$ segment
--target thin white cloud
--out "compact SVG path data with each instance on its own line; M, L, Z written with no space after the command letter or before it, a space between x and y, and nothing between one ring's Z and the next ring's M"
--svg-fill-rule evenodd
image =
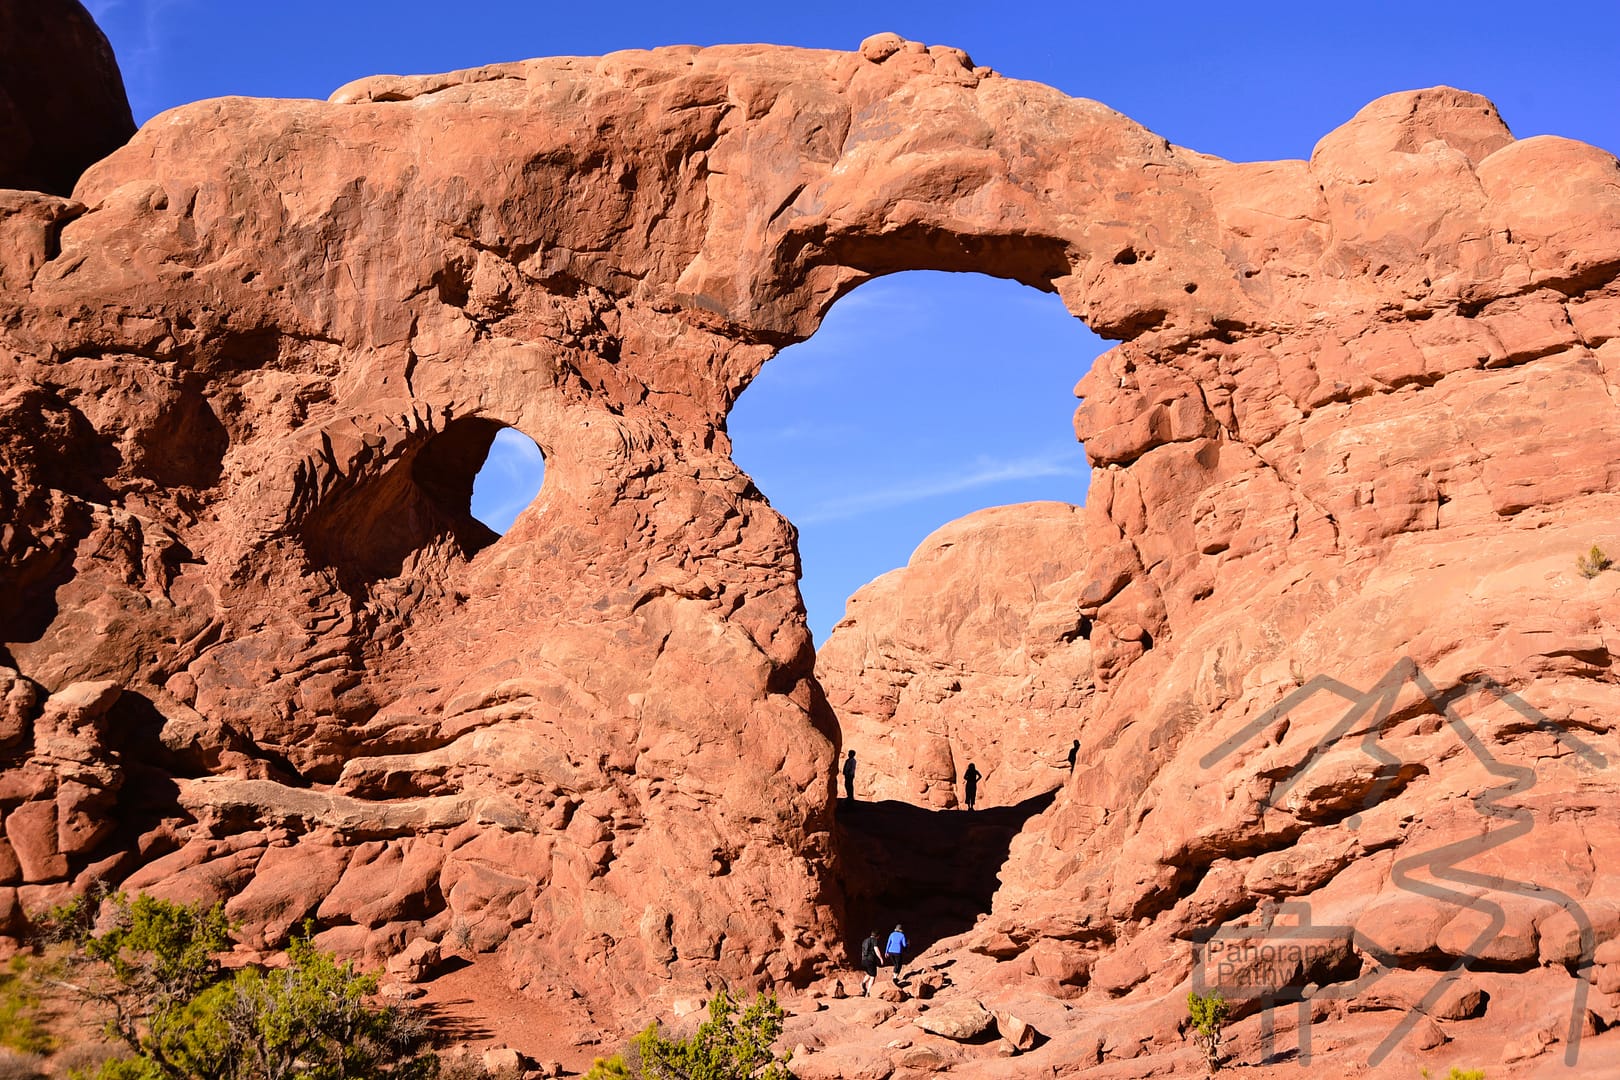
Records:
M162 100L160 86L163 72L170 61L167 57L170 28L178 24L177 9L194 6L195 0L88 0L86 7L112 44L137 123L178 102Z
M822 501L807 513L790 515L800 525L815 524L848 519L896 506L1006 483L1053 477L1083 477L1088 474L1082 451L1077 447L1060 455L1046 455L1003 461L980 460L971 471L914 480Z
M473 516L497 533L503 534L509 530L516 519L534 500L532 496L528 498L512 497L494 506L486 505L473 507Z
M474 478L471 512L473 516L499 533L505 534L518 515L534 501L543 482L545 464L543 454L534 442L516 429L507 428L496 434L484 464Z
M744 441L751 443L827 443L837 439L847 439L856 434L858 429L851 425L814 422L799 422L776 427L765 427L758 430L747 430L743 436Z

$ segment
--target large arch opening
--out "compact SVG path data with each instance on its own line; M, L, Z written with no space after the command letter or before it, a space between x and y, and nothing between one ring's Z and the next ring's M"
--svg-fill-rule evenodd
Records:
M1050 293L978 274L910 272L874 279L837 302L813 337L773 358L741 396L728 423L734 458L800 533L801 589L818 652L817 675L839 726L843 752L856 751L855 800L839 799L838 828L847 944L853 947L868 929L904 922L916 948L969 929L990 906L1012 838L1067 779L1071 747L1090 688L1088 629L1075 604L1085 561L1079 517L1090 473L1073 431L1074 387L1105 346ZM968 766L975 767L977 809L965 811Z
M734 457L779 511L798 527L803 576L800 585L817 648L825 643L856 589L906 562L916 545L937 527L987 506L1042 500L1082 503L1090 471L1073 430L1074 386L1106 344L1066 310L1058 296L983 274L913 271L875 278L836 302L814 335L771 359L737 401L727 421Z

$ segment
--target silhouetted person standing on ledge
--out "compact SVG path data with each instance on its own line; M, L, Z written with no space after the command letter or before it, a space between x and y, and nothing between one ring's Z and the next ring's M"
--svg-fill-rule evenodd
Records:
M964 775L966 808L970 811L974 809L976 798L977 785L981 775L974 764L970 762Z
M1068 753L1068 766L1071 773L1074 771L1080 746L1080 741L1075 738Z
M848 752L842 768L845 790L845 800L850 803L855 802L854 791L854 781L856 765L855 751L851 748Z

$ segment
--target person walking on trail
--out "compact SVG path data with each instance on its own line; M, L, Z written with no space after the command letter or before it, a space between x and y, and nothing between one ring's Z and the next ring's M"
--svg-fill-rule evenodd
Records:
M845 790L845 798L847 802L853 803L855 799L854 794L854 781L856 766L856 759L855 752L852 748L847 754L842 767Z
M897 923L887 940L884 951L892 962L894 981L898 984L901 980L901 972L904 952L908 946L908 942L901 925Z
M970 812L974 809L976 798L977 785L981 776L974 763L970 762L964 775L965 787L965 799L966 807Z
M1075 738L1068 753L1068 766L1071 773L1074 771L1080 746L1080 740Z
M885 959L883 951L878 942L878 932L874 927L860 944L860 960L864 974L862 982L862 996L868 996L875 981L879 965L883 963Z

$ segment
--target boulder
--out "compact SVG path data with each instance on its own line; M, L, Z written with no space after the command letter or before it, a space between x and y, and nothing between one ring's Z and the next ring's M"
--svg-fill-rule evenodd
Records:
M5 815L5 837L20 867L23 881L30 883L45 882L66 877L69 862L60 849L58 827L58 811L55 802L35 801L22 804Z
M420 938L411 942L399 953L389 959L386 966L389 973L406 983L418 983L428 978L441 959L439 943Z
M1042 1038L1042 1034L1029 1022L1013 1013L996 1011L993 1015L998 1033L1015 1050L1021 1052L1033 1049Z
M525 1065L525 1058L518 1051L509 1047L500 1046L487 1049L482 1052L480 1060L485 1071L493 1076L507 1078L515 1078L521 1076Z
M883 1054L866 1047L858 1047L831 1051L818 1051L800 1059L795 1057L790 1063L794 1076L799 1080L887 1080L895 1071L895 1065Z
M977 806L1013 805L1050 790L1068 776L1067 755L1091 690L1090 643L1079 631L1078 593L1086 581L1087 552L1081 510L1064 503L1032 503L984 510L945 525L920 543L907 565L878 579L851 596L843 619L817 654L816 674L839 718L844 746L857 752L856 780L859 797L951 808L965 800L964 775L970 763L978 770Z
M995 1018L977 1001L965 997L935 1005L912 1021L914 1025L925 1031L960 1042L974 1041L995 1026Z

